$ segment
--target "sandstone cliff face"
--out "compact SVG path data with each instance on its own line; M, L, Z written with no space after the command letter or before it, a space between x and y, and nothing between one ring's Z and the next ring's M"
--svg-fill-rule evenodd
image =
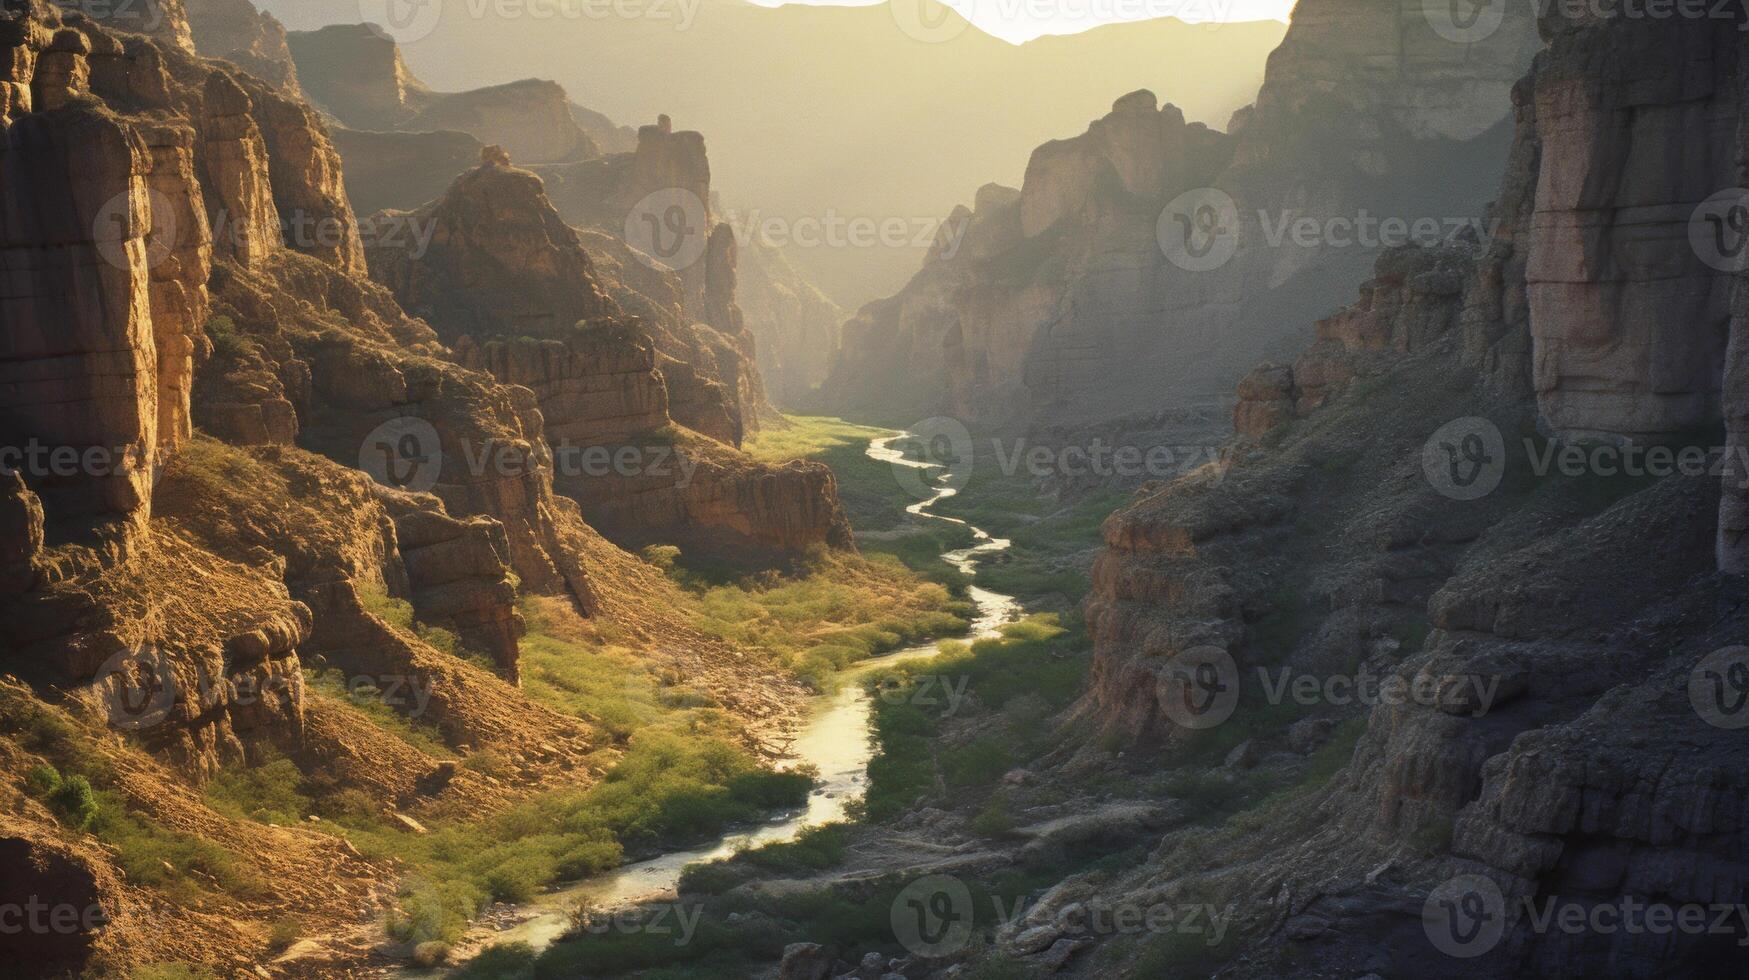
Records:
M394 40L371 24L340 24L309 32L293 32L287 40L311 99L351 128L409 132L460 131L485 143L503 145L522 163L558 163L593 158L601 151L579 120L578 112L559 85L547 80L528 79L456 93L435 93L417 79L407 67Z
M1177 666L1215 647L1235 662L1240 714L1265 710L1255 671L1280 667L1321 678L1366 671L1423 685L1429 696L1359 706L1367 723L1345 771L1205 856L1171 856L1116 889L1134 895L1185 889L1238 901L1246 949L1234 975L1268 976L1286 969L1465 976L1485 972L1644 976L1711 970L1734 957L1736 935L1536 928L1520 903L1689 905L1743 901L1743 729L1713 723L1694 691L1713 652L1740 642L1736 480L1710 472L1633 477L1535 470L1530 457L1565 446L1683 444L1735 426L1734 271L1697 267L1684 227L1712 193L1743 183L1737 164L1740 34L1734 21L1571 22L1551 14L1541 25L1549 46L1514 93L1516 135L1487 244L1386 255L1358 304L1319 324L1317 342L1290 367L1261 367L1242 382L1235 426L1250 443L1225 474L1203 473L1149 491L1109 520L1086 613L1096 644L1093 687L1081 717L1136 737L1193 747L1197 733L1174 720L1188 693ZM1469 960L1430 954L1418 919L1432 889L1456 875L1482 875L1504 895L1501 939ZM1448 422L1501 435L1499 486L1474 496L1443 476L1438 431ZM1292 741L1268 723L1254 737L1267 753ZM1683 315L1655 320L1638 314L1654 303Z
M743 548L764 554L793 555L818 546L850 547L850 538L829 471L816 465L769 469L735 453L743 430L737 394L755 380L740 374L739 348L707 327L693 325L682 334L696 346L680 347L675 334L625 320L618 304L597 285L597 267L583 246L586 238L605 248L608 289L671 328L670 305L649 298L650 293L680 305L685 285L675 274L646 267L614 240L569 228L547 201L539 176L492 160L458 178L445 195L409 218L432 229L428 250L371 248L372 274L395 290L404 307L425 314L454 345L457 361L532 394L526 415L538 420L553 453L554 487L579 503L588 522L624 545L672 541L718 553ZM584 456L598 452L633 461L604 467L589 465Z
M610 315L614 310L594 279L590 262L577 235L547 203L539 177L530 172L489 163L462 174L443 197L409 218L410 225L431 227L429 246L421 252L407 241L376 245L370 252L372 275L393 290L402 307L432 323L448 343L469 335L477 340L497 336L551 338L569 335L579 322Z
M1082 136L1046 144L1033 152L1017 205L972 208L973 221L1007 230L985 258L938 247L906 291L861 311L849 326L827 391L843 393L833 407L886 414L942 411L989 422L1109 417L1157 409L1164 390L1177 408L1227 399L1232 376L1263 357L1292 356L1297 327L1347 298L1333 286L1360 277L1385 245L1404 243L1417 220L1424 245L1479 219L1507 137L1508 92L1536 49L1535 27L1525 9L1508 9L1499 28L1471 44L1455 44L1437 35L1421 4L1391 0L1303 3L1271 62L1256 104L1236 114L1226 134L1185 123L1181 112L1142 91L1123 97ZM1383 218L1396 218L1405 228L1388 236L1378 229ZM953 216L945 227L951 237L964 216Z
M287 40L287 32L277 19L257 9L249 0L194 0L185 4L195 52L204 57L230 61L251 75L273 85L289 95L301 95L295 64Z

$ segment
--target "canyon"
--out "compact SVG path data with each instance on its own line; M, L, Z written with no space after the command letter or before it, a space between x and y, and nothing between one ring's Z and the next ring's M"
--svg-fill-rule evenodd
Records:
M243 0L167 2L150 25L34 0L0 9L0 449L0 876L8 896L79 911L78 928L0 930L0 950L32 975L369 977L458 964L468 976L695 974L796 977L1724 975L1741 967L1742 929L1551 929L1537 908L1741 910L1749 896L1742 690L1749 510L1743 341L1744 65L1743 15L1655 21L1509 6L1476 31L1405 0L1302 0L1250 103L1217 130L1161 91L1112 84L1087 132L1034 149L1019 188L988 182L947 217L910 282L847 316L779 250L741 240L706 149L756 138L713 112L622 127L537 78L440 93L411 72L403 43L356 20L292 31ZM1148 480L993 471L977 445L1014 436L1056 451L1091 437L1135 450L1195 441L1195 464ZM558 913L554 885L614 889L653 867L665 877L656 900ZM1101 913L1193 909L1219 927L1101 928ZM1410 240L1337 240L1369 216L1433 225ZM646 929L667 904L691 914L696 945ZM908 427L904 434L783 414L796 405ZM856 746L797 750L823 712ZM532 920L555 941L541 949L492 942ZM854 758L817 787L807 758ZM771 845L742 852L713 843L738 833ZM1478 932L1441 929L1479 907Z

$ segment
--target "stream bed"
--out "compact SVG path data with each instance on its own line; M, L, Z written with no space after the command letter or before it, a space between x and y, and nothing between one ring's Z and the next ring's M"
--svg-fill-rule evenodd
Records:
M862 795L874 749L870 733L872 705L862 680L868 674L892 664L936 655L938 646L932 641L865 661L843 673L838 691L819 697L791 746L784 766L814 766L820 778L805 808L778 815L771 823L730 833L705 846L665 853L548 892L517 910L518 923L486 935L468 937L489 944L523 942L540 951L572 928L572 911L580 906L611 908L672 895L683 869L689 864L725 859L746 848L795 839L804 830L844 818L846 805ZM996 636L999 627L1017 617L1021 609L1015 598L971 585L968 592L977 609L969 638ZM942 554L943 561L974 577L978 556L1007 549L1010 543L972 526L973 545ZM891 446L905 435L871 440L868 457L893 466L926 471L934 467L911 460ZM963 521L930 513L929 508L957 491L937 485L928 497L906 508L912 515L964 525Z

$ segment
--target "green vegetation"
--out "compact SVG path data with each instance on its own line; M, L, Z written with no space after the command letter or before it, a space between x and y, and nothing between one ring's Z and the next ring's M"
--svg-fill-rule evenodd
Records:
M403 713L386 702L379 690L364 679L350 678L340 669L307 667L303 670L307 692L323 695L349 704L360 712L372 725L436 758L454 758L455 754L446 743L441 730L434 725Z
M774 462L805 458L824 463L834 471L841 503L858 535L858 547L873 561L889 559L962 595L968 578L940 559L940 553L972 545L971 531L945 522L913 517L904 511L909 503L890 466L867 457L870 440L898 434L893 430L869 427L824 417L787 417L788 427L763 429L745 448L759 459Z
M98 804L91 784L86 776L76 775L65 778L52 766L42 765L33 768L26 776L26 789L49 805L63 824L73 829L85 829L98 814Z
M411 604L404 600L391 596L380 585L368 584L359 590L359 597L365 609L399 629L413 634L428 645L450 655L474 660L476 664L490 670L496 668L489 660L466 649L458 636L448 629L417 621Z
M874 720L878 752L869 767L869 787L860 805L861 815L872 821L886 821L906 811L920 797L934 794L938 777L951 791L986 791L1006 772L1048 748L1054 736L1042 720L1067 706L1079 693L1084 682L1085 658L1074 654L1087 642L1079 628L1064 628L1055 615L1041 615L1004 626L1000 637L966 643L945 643L940 657L899 665L876 681L882 693L875 701ZM966 697L975 698L978 710L1001 714L1003 723L997 731L962 746L942 748L936 742L948 701L922 688L920 678L952 678Z
M856 662L932 638L964 632L974 612L971 604L956 599L940 584L919 581L915 575L890 562L872 561L853 556L828 556L802 578L765 577L743 584L713 587L693 594L695 623L705 633L748 647L772 652L782 666L819 689L828 688L832 674Z

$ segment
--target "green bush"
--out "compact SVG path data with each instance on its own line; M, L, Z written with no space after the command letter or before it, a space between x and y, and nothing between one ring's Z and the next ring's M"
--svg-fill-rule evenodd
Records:
M50 796L49 800L67 825L76 829L84 829L99 813L99 805L89 780L81 775L74 775L63 780Z

